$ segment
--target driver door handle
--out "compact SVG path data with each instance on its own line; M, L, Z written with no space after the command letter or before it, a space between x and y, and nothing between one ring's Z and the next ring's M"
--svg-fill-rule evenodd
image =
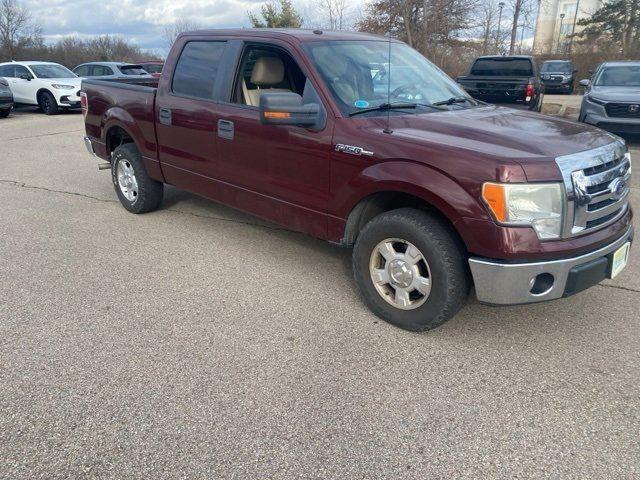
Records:
M234 140L234 123L231 121L222 119L218 119L218 136L225 139L230 140Z

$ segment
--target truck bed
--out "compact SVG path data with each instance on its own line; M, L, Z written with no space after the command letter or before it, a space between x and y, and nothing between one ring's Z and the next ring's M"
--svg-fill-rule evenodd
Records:
M97 156L109 160L109 151L113 150L113 145L109 145L110 139L105 136L109 130L110 124L118 123L125 126L134 138L146 164L153 164L158 168L158 162L155 125L155 104L156 94L159 78L134 78L130 79L97 80L93 79L83 80L81 90L86 95L87 107L85 122L86 134L94 140L94 149Z

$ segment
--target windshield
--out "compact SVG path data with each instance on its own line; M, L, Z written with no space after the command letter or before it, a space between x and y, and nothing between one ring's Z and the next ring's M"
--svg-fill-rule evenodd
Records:
M572 73L572 66L570 62L564 61L555 61L551 62L544 62L541 68L542 73L552 72L557 73Z
M604 67L599 74L594 85L597 86L619 86L640 87L640 66L632 65L628 66L618 66Z
M374 108L387 103L404 103L429 104L446 101L454 97L470 97L445 74L412 48L400 43L392 43L391 55L389 59L389 43L385 41L328 41L307 43L304 47L325 81L344 115L350 115L360 110ZM387 114L379 111L370 114Z
M471 70L470 75L481 76L498 76L521 77L529 77L533 76L532 62L528 59L518 58L486 58L476 60L473 65Z
M77 76L71 71L64 67L60 65L54 64L38 64L29 66L37 78L51 79L60 78L76 78Z
M123 65L125 66L120 66L118 67L121 73L125 75L138 76L143 75L147 75L147 71L146 71L139 65Z

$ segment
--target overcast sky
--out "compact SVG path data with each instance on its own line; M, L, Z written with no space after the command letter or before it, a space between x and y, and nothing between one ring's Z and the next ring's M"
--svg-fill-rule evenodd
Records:
M252 11L258 12L265 0L44 0L22 0L43 28L45 37L49 41L68 35L89 36L104 34L116 34L128 38L144 49L162 54L166 53L167 46L162 34L164 25L173 23L177 17L196 21L208 28L249 27L247 12ZM308 22L308 27L317 27L322 23L322 19L314 5L314 0L292 0L295 6ZM361 15L361 6L368 0L353 0L352 16Z

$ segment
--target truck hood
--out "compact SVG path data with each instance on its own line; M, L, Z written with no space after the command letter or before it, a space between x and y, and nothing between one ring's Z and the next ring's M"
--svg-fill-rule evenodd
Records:
M589 90L589 95L601 100L609 102L636 102L640 103L640 87L618 87L598 86L594 86Z
M514 161L521 164L529 180L534 180L540 170L541 164L555 163L556 157L596 148L613 142L618 138L594 127L560 118L503 107L488 106L474 109L464 109L442 112L391 117L391 127L396 138L403 138L408 141L440 144L473 152L480 157L500 161Z

